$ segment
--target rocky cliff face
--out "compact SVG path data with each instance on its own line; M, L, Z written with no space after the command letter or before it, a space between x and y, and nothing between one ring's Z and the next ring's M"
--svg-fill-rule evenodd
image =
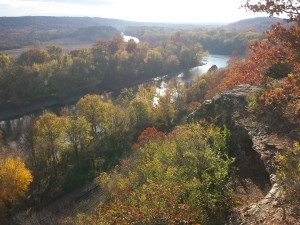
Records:
M246 85L241 85L234 90L220 94L212 99L205 102L200 110L195 113L195 118L212 121L219 125L225 125L232 131L232 145L231 156L235 158L235 165L238 169L235 184L237 200L238 203L229 220L229 224L300 224L295 215L282 202L283 191L277 182L276 175L276 153L293 144L295 137L292 136L292 130L288 131L285 129L276 129L285 121L273 121L277 119L270 119L270 115L254 115L247 112L246 108L249 96L253 93L259 91L257 87Z

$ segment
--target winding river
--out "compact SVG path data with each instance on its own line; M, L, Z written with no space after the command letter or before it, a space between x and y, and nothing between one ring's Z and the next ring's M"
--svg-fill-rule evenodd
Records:
M225 55L209 55L209 56L205 58L205 65L199 66L191 69L187 72L179 74L178 77L180 79L184 82L192 82L194 78L208 71L208 70L211 66L215 65L219 68L227 67L227 63L229 59L229 56ZM42 111L34 112L26 114L14 119L8 120L4 120L0 121L0 128L9 133L13 135L14 131L17 130L21 129L26 129L27 125L35 118L41 114L41 113L49 111L59 112L59 111L58 107L47 107ZM157 91L161 94L165 93L164 92L165 87L164 89L165 82L161 82L160 86ZM72 104L67 105L67 107L74 108L74 103Z
M224 68L228 65L228 61L230 57L229 55L210 55L204 58L204 65L193 68L190 69L187 73L183 73L179 74L179 76L183 82L186 82L191 81L202 74L207 72L213 65L216 65L218 69Z

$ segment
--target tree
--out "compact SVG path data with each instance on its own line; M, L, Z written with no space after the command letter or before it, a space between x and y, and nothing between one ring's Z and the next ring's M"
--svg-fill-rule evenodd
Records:
M90 90L94 88L95 86L99 84L97 79L95 77L93 71L94 73L95 67L93 61L93 55L91 51L91 49L85 48L84 49L76 50L73 54L73 62L71 70L71 79L74 84L75 88L85 89Z
M149 88L140 87L137 93L136 92L136 97L130 101L130 104L129 108L131 120L137 129L138 134L139 133L146 128L154 125L155 118L155 114L153 101L155 96L156 96L156 86L152 86Z
M74 150L75 159L76 157L77 164L80 164L80 160L82 155L82 153L87 147L89 143L92 139L91 132L91 127L90 125L85 118L86 117L79 117L75 118L68 118L66 122L66 137L67 143L70 143L70 147L73 152Z
M57 166L59 159L59 155L61 154L63 138L63 133L65 129L65 123L64 118L61 118L52 113L45 113L39 117L35 123L34 127L35 131L34 140L34 146L38 160L38 169L46 172L50 177L50 185L53 179L57 177Z
M44 63L50 59L50 55L49 54L46 50L38 49L30 49L22 53L21 54L17 59L18 64L20 65L31 66L36 63L36 64L40 64Z
M158 101L158 105L157 103L155 114L156 112L156 118L158 126L159 126L162 128L167 129L171 127L172 123L175 118L176 114L176 108L174 103L176 96L175 98L176 93L169 89L167 89L165 94L160 96L159 95Z
M300 4L299 0L255 0L253 4L253 0L247 0L246 4L244 6L245 8L250 10L254 12L265 12L269 13L270 16L276 15L278 16L282 14L287 14L289 17L290 21L300 21Z
M132 39L130 39L127 43L126 47L126 51L130 53L131 53L137 49L137 43Z
M141 144L148 143L146 142L153 141L155 139L162 139L164 137L164 133L160 131L159 131L155 128L153 127L149 128L151 127L147 128L139 135L138 139L138 143Z
M105 131L106 136L118 136L122 135L128 131L130 122L128 113L127 109L121 107L113 104L110 100L106 105L106 106L102 123L102 127Z
M11 205L18 202L21 199L25 197L28 190L29 185L32 181L33 178L30 171L26 168L23 160L19 157L11 157L13 156L3 157L3 155L0 159L0 220L3 219L1 214L5 212L6 210L10 210ZM2 152L5 149L0 149Z
M115 101L118 105L124 108L128 108L131 100L133 99L135 95L133 90L130 87L129 89L125 88L124 89L123 88L117 97Z
M93 61L94 69L93 73L98 84L102 82L104 78L107 78L107 75L110 74L110 67L109 56L107 46L106 47L107 42L104 43L100 42L96 42L99 44L95 44L92 49Z
M230 60L228 68L225 71L225 75L218 86L218 90L225 90L234 87L239 84L244 84L248 83L258 85L262 85L266 86L270 85L269 76L276 78L282 78L286 80L289 73L294 74L298 74L300 70L299 55L300 46L299 41L299 36L300 24L296 23L287 28L278 24L273 25L271 29L265 35L265 40L252 42L248 48L248 55L246 59L241 61L237 59ZM274 68L276 68L276 75L274 72Z
M189 69L192 67L198 66L202 59L202 47L199 43L188 46L182 47L179 58L181 69Z
M280 185L283 187L284 195L284 199L285 203L289 204L294 208L295 212L300 210L300 198L299 194L300 188L300 146L298 142L295 142L293 148L291 149L284 149L284 151L279 154L278 155L277 160L278 164L277 177L278 175Z
M61 58L63 54L63 50L62 48L58 46L53 45L51 46L47 46L47 51L49 54L51 58L52 59L60 61Z
M152 76L157 75L155 76L162 75L158 73L162 72L163 60L162 55L158 50L154 49L149 49L147 53L146 58L143 60L145 61L147 70L149 75Z
M153 127L149 127L142 131L141 133L138 137L137 139L137 143L134 144L132 148L135 149L139 148L152 141L162 139L166 136L165 135L163 132L157 130L157 129Z
M103 113L104 108L107 103L106 103L102 101L100 96L98 95L86 95L77 102L76 107L77 112L78 116L82 116L86 118L86 120L90 123L91 127L92 136L95 138L100 131L101 133L100 127L101 123L103 120Z
M179 65L180 64L177 56L173 54L169 56L168 56L163 66L164 66L164 72L167 73L174 72L178 71Z
M11 62L12 63L10 58L6 53L2 53L1 51L0 56L0 70L6 69L10 64L11 66Z
M130 103L130 112L131 120L135 125L139 132L149 126L153 125L154 119L154 112L152 107L144 101L140 99L133 99Z
M117 52L117 51L123 47L124 47L125 43L122 36L114 36L110 42L108 44L108 49L111 54L113 54Z
M212 127L204 127L199 124L190 124L183 126L177 127L173 132L165 136L153 128L146 129L141 135L140 140L145 143L136 146L136 151L129 159L123 160L120 166L108 174L103 172L99 178L103 192L107 197L107 201L98 207L95 214L92 218L92 224L104 224L108 223L125 224L198 224L215 224L223 222L227 211L232 205L232 190L230 186L230 178L229 169L232 161L228 156L228 148L227 143L229 136L228 130Z
M80 99L76 106L77 106L77 112L78 116L83 116L90 124L93 138L100 137L97 135L102 134L101 138L108 137L114 135L119 135L123 133L128 130L129 122L129 118L128 113L125 109L115 105L110 101L106 102L102 101L100 95L87 95Z

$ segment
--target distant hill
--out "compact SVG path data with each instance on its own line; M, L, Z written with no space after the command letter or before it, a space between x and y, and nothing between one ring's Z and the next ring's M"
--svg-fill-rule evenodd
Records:
M271 17L258 17L256 18L246 19L235 22L224 26L224 28L233 29L244 31L250 31L263 32L271 28L272 25L279 22L279 23L284 24L287 22L284 19L275 17L269 18Z
M183 24L169 23L138 22L115 19L92 17L61 17L39 16L26 16L24 17L0 17L0 51L4 51L18 49L25 47L39 47L49 43L50 42L54 44L58 43L73 44L88 44L90 45L98 39L109 39L116 35L120 35L122 31L128 31L130 27L135 30L138 27L147 27L170 28L176 29L215 28L235 29L239 31L250 31L261 32L270 28L272 24L279 22L285 23L284 19L276 18L261 17L239 21L227 25L223 24L209 23L196 24L188 23Z
M93 17L62 17L40 16L24 16L22 17L0 17L0 29L16 29L25 28L33 30L58 29L64 29L62 28L71 29L76 29L84 27L95 26L111 26L120 29L125 27L134 26L147 26L170 27L188 28L199 27L211 27L225 25L221 23L198 23L200 24L186 23L181 24L177 23L169 23L147 22L139 22L116 19Z
M39 16L25 16L23 17L0 17L0 51L17 49L28 46L38 47L50 41L57 40L60 42L93 42L98 39L109 39L113 36L121 34L121 31L128 27L139 27L143 26L148 27L161 27L184 28L188 29L197 28L203 28L221 26L221 24L186 24L164 23L138 22L115 19L92 17L61 17Z
M117 28L125 26L135 26L141 23L115 19L102 18L86 17L62 17L40 16L25 16L23 17L0 17L0 29L16 29L25 28L33 30L66 29L76 29L84 27L95 26L112 26Z
M40 46L42 43L54 40L63 39L73 39L72 43L77 40L81 42L93 42L98 39L109 39L116 35L120 35L122 33L117 28L130 25L132 26L137 25L140 23L113 19L82 17L59 17L29 16L24 17L0 17L0 50L4 50L17 49L26 46Z

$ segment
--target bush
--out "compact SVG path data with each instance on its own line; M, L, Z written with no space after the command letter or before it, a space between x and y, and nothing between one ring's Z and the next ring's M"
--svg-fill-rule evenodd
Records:
M299 212L300 208L300 194L299 196L300 190L300 146L298 142L296 142L293 149L285 149L283 153L278 156L278 166L277 177L278 175L280 185L283 187L284 193L284 201L292 206L295 210Z
M196 123L177 127L169 135L151 138L143 145L139 145L131 157L123 161L113 172L100 174L101 187L108 200L98 207L96 215L92 219L92 224L194 224L198 223L205 224L223 224L226 214L233 204L233 192L230 183L230 169L232 161L228 156L228 145L229 133L226 128L222 129Z

